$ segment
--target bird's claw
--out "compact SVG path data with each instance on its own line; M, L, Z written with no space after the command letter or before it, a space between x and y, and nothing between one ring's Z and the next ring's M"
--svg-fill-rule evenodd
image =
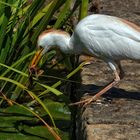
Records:
M84 107L90 104L91 102L96 101L96 99L94 95L92 98L85 99L81 101L69 104L69 106L71 106L80 105Z
M31 77L34 73L37 78L41 75L42 75L44 71L37 68L38 67L32 66L33 67L29 67L29 74Z
M33 76L34 74L37 80L39 76L43 74L44 71L39 69L35 66L33 65L34 66L30 66L28 70L29 70L29 87L32 88L33 86Z
M85 61L84 64L84 66L89 65L90 65L94 62L90 61Z
M84 103L83 107L85 107L90 104L90 103L94 101L94 99L90 98L92 99L90 99Z

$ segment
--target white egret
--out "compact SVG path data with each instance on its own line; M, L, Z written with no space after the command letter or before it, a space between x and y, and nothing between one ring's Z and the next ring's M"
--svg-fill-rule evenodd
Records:
M68 33L60 30L51 30L45 31L41 33L38 39L37 45L40 49L36 54L31 64L31 68L34 68L37 64L42 55L44 54L51 49L54 49L54 47L67 54L84 54L102 59L106 62L113 72L115 77L113 81L104 88L98 93L91 98L83 101L78 102L75 104L83 103L87 104L95 100L119 82L123 77L123 71L121 66L120 61L125 59L140 60L140 27L131 22L128 21L124 19L112 16L96 14L95 15L91 15L86 17L79 22L74 31L71 37ZM117 66L118 66L120 72L121 73L117 72Z

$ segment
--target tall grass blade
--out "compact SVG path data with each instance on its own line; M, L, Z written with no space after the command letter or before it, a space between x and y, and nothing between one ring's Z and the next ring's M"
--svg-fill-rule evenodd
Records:
M21 58L10 66L6 66L5 64L5 67L9 68L5 71L5 72L1 74L1 76L5 76L11 69L12 71L12 68L16 67L20 64L26 59L36 53L34 52L36 51L34 51L30 53ZM4 64L0 64L3 65L4 66Z
M85 62L84 62L79 65L79 66L66 76L66 79L68 79L78 72L85 64ZM62 84L62 80L59 80L59 81L51 86L52 88L56 88L57 87L61 84ZM48 89L46 90L39 95L39 97L40 97L50 92L50 90Z
M50 6L47 13L45 15L42 19L38 27L38 29L34 35L33 35L31 39L33 43L34 41L35 43L35 41L41 32L41 31L45 29L50 20L57 9L59 8L64 4L65 0L60 0L62 1L58 0L54 0L52 4Z
M49 111L44 104L33 92L28 90L25 86L18 82L14 80L0 76L0 80L8 81L9 82L16 85L27 92L30 96L35 98L35 99L43 108L49 116L56 130L57 130L56 127L55 123L54 122L53 118Z
M71 6L71 4L72 0L67 0L65 3L65 4L58 17L57 16L57 20L54 26L54 28L60 28L60 26L62 23L63 21L63 24L66 18L66 15L69 14Z
M82 0L82 2L80 6L80 11L79 20L80 20L86 16L87 16L88 12L88 4L89 0Z

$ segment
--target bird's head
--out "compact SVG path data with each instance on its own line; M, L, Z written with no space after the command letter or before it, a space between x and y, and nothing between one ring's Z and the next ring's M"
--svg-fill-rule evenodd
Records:
M51 29L46 31L45 31L40 34L38 38L37 45L37 50L34 57L33 57L32 61L30 65L30 69L34 69L37 65L42 56L47 52L53 49L59 50L60 49L61 51L65 51L69 42L70 36L68 33L60 30Z

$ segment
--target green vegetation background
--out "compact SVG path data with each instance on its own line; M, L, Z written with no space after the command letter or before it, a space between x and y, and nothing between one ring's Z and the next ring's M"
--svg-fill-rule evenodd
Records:
M30 88L30 82L28 74L28 69L31 60L35 52L36 46L36 42L39 34L44 30L51 28L61 29L65 30L70 33L74 32L73 31L73 27L69 24L71 16L74 16L74 12L79 8L80 10L78 19L80 19L87 15L88 0L53 0L46 4L46 0L36 0L32 1L26 0L0 0L0 93L1 97L0 102L1 109L0 110L0 140L14 140L19 139L28 140L32 139L36 140L47 139L51 140L54 139L70 139L71 125L71 114L70 110L68 106L69 100L68 96L66 96L56 87L60 86L65 85L66 82L71 83L72 81L68 79L73 76L76 72L80 70L82 66L82 64L78 66L71 63L71 59L65 56L54 64L52 62L56 55L56 51L52 51L45 55L39 65L40 68L46 68L46 64L48 64L47 70L42 77L38 79L35 77L33 78L34 86ZM56 75L52 75L53 70L55 74L57 70L61 72L66 68L68 69L67 73L63 74L59 77Z

